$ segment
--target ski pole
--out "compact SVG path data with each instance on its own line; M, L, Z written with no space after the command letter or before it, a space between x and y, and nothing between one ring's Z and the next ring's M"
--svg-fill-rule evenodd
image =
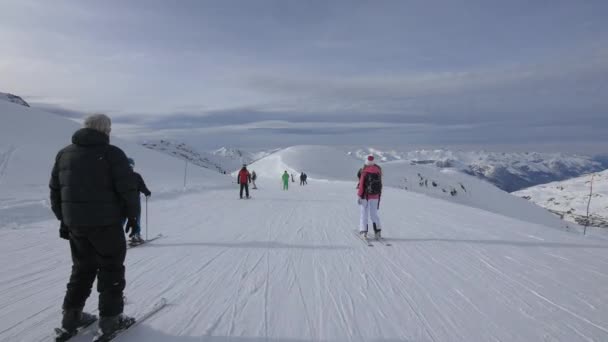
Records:
M146 240L148 240L148 196L146 196Z

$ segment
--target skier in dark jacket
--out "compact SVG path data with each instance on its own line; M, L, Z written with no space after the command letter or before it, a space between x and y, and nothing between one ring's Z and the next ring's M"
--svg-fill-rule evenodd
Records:
M255 183L257 179L257 175L255 171L252 171L251 176L251 181L253 186L252 189L257 189L256 183Z
M131 230L130 236L130 244L135 245L143 243L145 241L141 237L141 211L137 218L137 224L135 228ZM151 192L147 187L141 175L135 171L132 173L136 176L138 194L143 193L147 198L151 196ZM129 165L133 170L135 163L132 158L128 158Z
M251 184L251 175L247 169L245 164L244 163L242 168L239 172L237 178L237 183L240 184L240 197L242 200L243 196L243 190L247 191L246 192L246 198L250 198L249 193L249 188L248 186L250 182Z
M50 181L50 193L52 210L60 223L60 237L69 240L73 265L71 274L63 304L62 328L57 331L59 341L76 333L78 328L94 321L96 317L82 311L86 300L90 295L93 282L97 277L97 289L99 293L99 336L103 338L134 323L134 319L123 314L123 291L125 287L125 271L124 262L126 254L125 236L123 232L123 222L127 219L127 231L136 227L140 209L135 175L129 166L127 158L121 149L108 143L111 123L110 118L102 114L94 114L85 119L84 128L75 132L72 138L72 144L64 148L57 154Z

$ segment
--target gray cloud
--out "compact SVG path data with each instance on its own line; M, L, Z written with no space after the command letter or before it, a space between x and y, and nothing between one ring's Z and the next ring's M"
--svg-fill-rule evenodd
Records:
M161 1L111 1L94 3L75 1L7 0L0 12L0 40L4 41L0 62L0 90L19 94L43 94L36 106L70 118L79 118L81 112L101 111L109 113L125 133L141 138L159 136L192 139L208 145L246 140L248 144L324 143L339 144L369 141L390 145L437 144L514 145L595 148L607 143L608 118L608 3L604 1L573 1L532 2L520 0L498 2L475 0L465 3L416 1L355 2L349 1L256 1L180 2L180 6Z

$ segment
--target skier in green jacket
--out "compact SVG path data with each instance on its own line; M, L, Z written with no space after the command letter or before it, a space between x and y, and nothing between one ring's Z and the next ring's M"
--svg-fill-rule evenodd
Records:
M286 170L282 176L283 186L283 190L288 190L289 181L290 177L287 171Z

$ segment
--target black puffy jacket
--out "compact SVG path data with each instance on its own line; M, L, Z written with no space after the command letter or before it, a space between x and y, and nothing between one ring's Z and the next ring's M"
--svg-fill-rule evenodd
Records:
M109 137L104 133L91 129L84 128L75 132L72 138L72 144L61 150L57 155L51 176L50 185L51 206L55 216L71 229L92 226L104 226L122 224L127 217L137 217L140 212L139 195L137 187L137 180L129 165L125 153L119 148L109 144Z

